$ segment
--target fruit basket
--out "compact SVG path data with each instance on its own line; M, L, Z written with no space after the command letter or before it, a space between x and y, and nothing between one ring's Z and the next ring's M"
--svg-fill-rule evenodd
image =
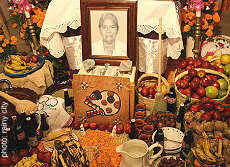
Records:
M152 74L144 74L138 79L137 86L136 90L138 95L138 103L145 104L146 106L146 110L147 110L151 111L153 108L155 104L155 100L154 98L157 91L157 84L158 74L154 73L150 73ZM163 76L162 79L162 92L164 95L168 92L170 87L167 81Z
M211 98L217 100L223 100L227 98L229 94L230 88L230 83L227 76L219 72L210 69L194 68L194 69L186 71L183 72L175 76L174 82L176 83L175 88L177 95L177 105L184 103L185 99L191 98L191 101L197 100L201 99L205 97ZM195 78L197 79L198 85L197 84L197 83L192 83L194 79ZM198 74L191 74L196 72L194 72L194 70L196 70ZM220 92L225 92L221 94Z

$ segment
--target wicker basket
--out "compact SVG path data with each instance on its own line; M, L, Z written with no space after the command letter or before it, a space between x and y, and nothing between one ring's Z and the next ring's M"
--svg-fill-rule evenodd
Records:
M138 103L143 104L147 105L146 106L146 110L150 110L151 111L155 105L155 99L148 98L141 95L142 94L138 91L138 87L139 88L142 81L144 81L149 80L147 81L156 80L158 78L158 74L154 73L150 73L152 74L143 74L138 80L137 87L136 91L137 89L138 99ZM166 88L166 92L168 92L170 88L170 87L167 81L164 77L162 77L162 81ZM166 111L166 102L162 102L164 103L163 105L163 109L164 107Z
M229 94L230 88L230 82L227 76L219 72L212 70L208 69L196 68L197 71L202 70L203 70L207 73L218 75L225 79L228 83L228 90L226 96L222 97L224 98L218 99L213 99L216 100L223 100L227 98ZM189 98L185 95L179 92L179 91L176 85L175 84L175 88L177 95L177 106L178 106L182 103L184 103L186 99L187 99ZM175 76L174 83L178 82L176 81L178 80L187 74L188 74L188 71L186 71L179 74L180 75ZM191 98L191 102L192 101L198 100L198 99Z

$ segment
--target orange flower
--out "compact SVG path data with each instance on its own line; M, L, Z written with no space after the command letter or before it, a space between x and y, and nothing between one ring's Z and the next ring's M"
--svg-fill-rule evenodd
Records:
M190 11L187 15L187 17L191 20L195 18L195 13L191 12Z
M25 33L21 32L20 31L20 36L23 40L25 36Z
M7 44L9 44L9 40L8 39L4 39L4 42Z
M216 11L213 16L213 19L215 23L219 23L220 21L220 17L218 13Z
M218 2L214 2L215 5L213 10L216 11L218 11L219 7L219 3Z
M17 42L17 38L14 36L12 36L11 39L11 44L16 44Z
M185 25L183 28L183 32L187 32L190 31L191 27L189 25Z
M209 25L208 28L208 29L213 30L214 28L214 26L213 25Z
M205 34L209 37L211 37L213 35L213 31L210 29L208 29Z
M0 35L0 41L2 41L5 36L4 35Z
M194 20L190 21L188 24L191 26L193 26L196 22L195 18Z
M205 20L202 25L202 29L206 30L208 27L209 26L207 21Z
M0 47L0 53L3 53L4 51L2 47Z
M12 26L12 28L16 28L17 26L17 24L15 22Z
M6 43L2 43L2 47L6 47Z
M212 15L208 14L205 15L206 20L212 20Z

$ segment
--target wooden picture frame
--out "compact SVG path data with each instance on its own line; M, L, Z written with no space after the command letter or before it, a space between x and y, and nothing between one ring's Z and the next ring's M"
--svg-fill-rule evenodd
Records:
M124 60L131 60L134 66L136 65L137 43L137 31L136 27L137 23L137 0L110 0L112 1L104 0L81 0L81 14L82 36L82 54L83 60L90 59L94 59L97 65L103 65L106 63L117 66L121 64L119 63ZM109 23L106 23L106 18ZM109 18L112 21L108 21Z

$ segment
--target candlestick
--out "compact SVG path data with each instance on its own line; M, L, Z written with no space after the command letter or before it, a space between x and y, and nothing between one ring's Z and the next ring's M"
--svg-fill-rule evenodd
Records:
M196 17L196 21L195 34L195 38L194 47L192 51L193 51L195 59L197 59L199 57L200 53L200 48L201 34L200 28L201 24L201 17Z

